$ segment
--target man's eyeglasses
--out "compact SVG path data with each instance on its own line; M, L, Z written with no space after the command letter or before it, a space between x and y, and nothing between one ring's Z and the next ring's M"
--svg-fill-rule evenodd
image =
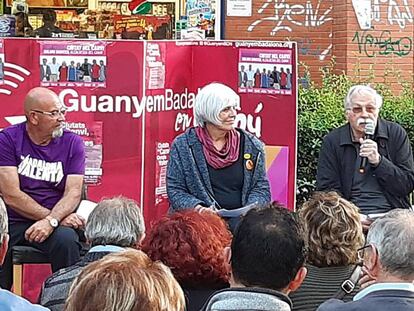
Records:
M365 253L365 250L369 248L371 248L372 245L370 244L368 244L362 247L357 250L358 262L360 264L364 263L363 262L364 257Z
M53 118L55 118L59 116L59 115L64 116L66 115L67 109L64 109L56 110L49 112L48 111L34 110L34 109L30 111L32 111L38 113L39 113L50 116Z
M372 106L368 106L364 107L360 106L354 106L356 107L351 107L346 109L349 110L356 114L362 113L362 112L364 108L367 113L372 113L376 112L377 108L378 107Z

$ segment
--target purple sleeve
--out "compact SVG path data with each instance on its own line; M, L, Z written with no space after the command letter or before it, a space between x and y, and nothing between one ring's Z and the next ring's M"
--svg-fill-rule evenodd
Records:
M66 175L84 175L85 171L85 154L84 143L82 139L78 136L74 136L70 153L70 157L65 170L66 171Z
M5 132L0 132L0 166L17 166L15 155L15 148L13 143Z

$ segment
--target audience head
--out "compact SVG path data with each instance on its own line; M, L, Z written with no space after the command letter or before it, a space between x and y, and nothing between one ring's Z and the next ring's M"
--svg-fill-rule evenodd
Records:
M222 121L220 118L220 113L227 108L238 108L240 105L240 99L238 94L231 88L221 83L212 83L203 87L198 93L195 100L194 111L195 125L203 127L208 123L218 126L222 125Z
M65 307L65 311L113 311L117 310L128 311L184 311L185 307L184 294L168 267L159 262L154 262L145 254L140 251L131 249L123 252L119 252L107 255L101 259L88 265L75 280L71 287Z
M143 243L142 249L153 260L160 260L171 268L174 275L181 285L186 288L212 288L221 287L228 283L228 268L224 253L224 248L230 245L231 239L231 235L224 220L212 213L202 213L192 210L187 210L164 216L154 224Z
M312 265L320 267L329 266L346 266L357 262L357 250L364 245L364 238L358 208L352 203L341 197L335 192L315 192L309 201L305 202L299 212L299 216L303 226L305 240L308 250L308 262Z
M124 197L116 197L108 199L102 199L91 213L88 219L85 230L85 235L87 239L92 246L99 245L114 245L124 247L138 247L145 234L145 226L143 217L140 209L135 201Z
M231 246L231 258L232 282L234 286L241 285L248 287L257 287L268 288L288 293L295 290L299 287L306 275L306 268L303 267L306 257L305 245L300 227L295 219L294 215L282 206L274 202L268 206L255 208L246 213L239 224L234 234Z
M2 265L6 255L8 247L8 242L9 238L8 233L8 218L6 208L3 200L0 196L0 266Z
M364 258L364 264L370 273L377 278L377 282L388 281L396 282L399 281L406 281L410 283L414 280L414 212L406 209L396 209L391 211L381 218L374 221L369 230L367 237L367 246Z

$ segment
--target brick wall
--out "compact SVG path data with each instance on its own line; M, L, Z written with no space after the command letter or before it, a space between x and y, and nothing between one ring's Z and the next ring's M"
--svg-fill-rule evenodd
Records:
M367 80L386 83L398 89L401 81L413 84L414 58L414 0L334 0L252 0L252 17L226 17L224 23L225 39L272 40L292 40L298 42L299 62L303 63L310 71L312 80L320 82L320 69L331 64L333 59L334 69L338 72L344 71L349 75L362 82ZM368 7L368 11L361 7L365 2ZM300 76L303 77L304 67L300 68Z

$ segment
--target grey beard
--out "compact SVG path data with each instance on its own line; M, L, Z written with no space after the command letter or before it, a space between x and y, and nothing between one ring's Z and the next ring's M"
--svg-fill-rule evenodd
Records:
M63 127L60 127L56 129L52 132L52 138L58 138L63 136Z

